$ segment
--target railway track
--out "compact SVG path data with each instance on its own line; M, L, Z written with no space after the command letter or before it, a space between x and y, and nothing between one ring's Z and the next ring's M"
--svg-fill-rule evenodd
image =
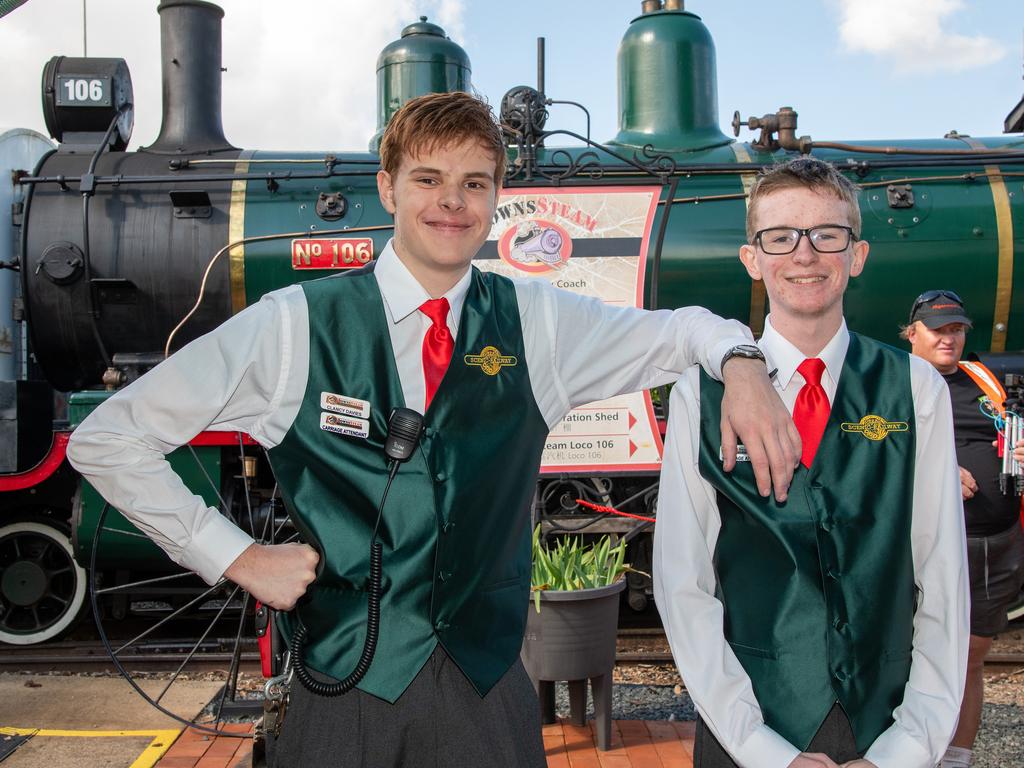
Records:
M65 671L113 669L107 652L99 641L65 641L29 647L7 646L0 649L0 671L21 671L46 670ZM616 663L621 665L644 664L672 664L673 660L663 631L659 629L623 629L619 631ZM174 670L195 646L194 641L156 640L135 646L119 654L119 658L126 666L142 671ZM231 662L234 638L207 640L193 653L189 662L189 670L212 672L226 669ZM991 653L986 660L986 671L1007 672L1024 668L1024 653ZM239 661L246 672L258 670L259 655L254 641L244 643Z
M616 664L669 664L673 662L664 632L660 629L619 629ZM1007 672L1024 668L1024 652L995 652L988 655L985 664L986 672Z
M0 649L0 671L95 671L114 668L107 651L99 641L69 641L53 643L46 643L31 647L5 646ZM140 671L160 671L176 669L195 647L195 641L154 641L127 649L117 656L124 666ZM215 640L202 644L189 658L188 670L196 672L212 672L227 669L231 662L233 638L229 640ZM255 640L243 647L240 662L245 671L258 671L260 661Z

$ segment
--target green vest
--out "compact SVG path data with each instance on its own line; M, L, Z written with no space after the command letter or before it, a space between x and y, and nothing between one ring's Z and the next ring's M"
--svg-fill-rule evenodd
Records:
M529 506L548 429L533 396L524 351L518 304L512 282L473 269L450 365L425 416L426 431L414 456L401 466L389 492L378 537L384 547L380 635L374 661L358 688L392 703L400 697L439 642L483 696L517 659L521 647L530 583ZM386 315L371 265L360 270L302 284L310 319L310 369L304 401L285 439L268 453L285 503L302 537L321 553L320 573L298 609L309 632L305 658L309 668L339 679L350 674L361 652L365 633L370 540L387 477L383 445L391 409L405 405L390 340ZM322 391L369 401L369 438L352 437L320 429ZM485 347L494 347L504 359L497 370L479 360Z
M858 749L863 753L893 721L892 710L901 703L910 670L915 589L910 537L915 453L915 423L908 354L851 333L849 347L828 422L811 468L798 467L785 503L759 496L750 462L738 462L732 473L723 472L719 456L722 385L702 374L699 472L716 488L722 525L714 557L720 598L725 608L725 636L751 681L767 725L804 751L834 703L839 701L851 721Z

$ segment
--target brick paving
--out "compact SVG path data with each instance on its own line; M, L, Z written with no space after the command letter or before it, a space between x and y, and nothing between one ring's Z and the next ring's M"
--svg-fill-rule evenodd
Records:
M223 736L216 736L192 729L186 729L158 762L156 768L249 768L251 764L251 756L252 744L251 739ZM241 733L248 733L252 731L252 724L225 724L223 730Z
M585 727L577 727L566 721L544 726L543 736L548 768L692 768L694 722L638 721L613 721L610 748L603 752L597 750L593 720ZM182 733L171 748L157 764L157 768L250 768L251 740L209 735L189 728ZM252 725L226 725L228 731L251 732Z

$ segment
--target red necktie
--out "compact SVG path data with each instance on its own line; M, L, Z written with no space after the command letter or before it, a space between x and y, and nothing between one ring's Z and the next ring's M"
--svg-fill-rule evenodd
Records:
M825 364L820 358L810 358L804 360L797 369L806 382L799 392L794 406L793 419L802 439L802 463L809 468L813 461L824 431L830 412L830 405L826 394L820 383Z
M426 332L422 347L422 361L425 384L425 399L424 410L427 409L445 374L453 353L454 342L446 322L449 311L449 301L445 298L427 300L418 310L424 314L432 321L432 325Z

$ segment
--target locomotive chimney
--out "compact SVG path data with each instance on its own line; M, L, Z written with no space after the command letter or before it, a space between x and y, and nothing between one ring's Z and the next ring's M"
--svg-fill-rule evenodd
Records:
M236 149L227 142L223 132L221 106L221 23L224 13L217 5L199 0L162 0L158 8L161 24L162 97L163 116L160 133L155 142L142 151L173 154L190 154Z

